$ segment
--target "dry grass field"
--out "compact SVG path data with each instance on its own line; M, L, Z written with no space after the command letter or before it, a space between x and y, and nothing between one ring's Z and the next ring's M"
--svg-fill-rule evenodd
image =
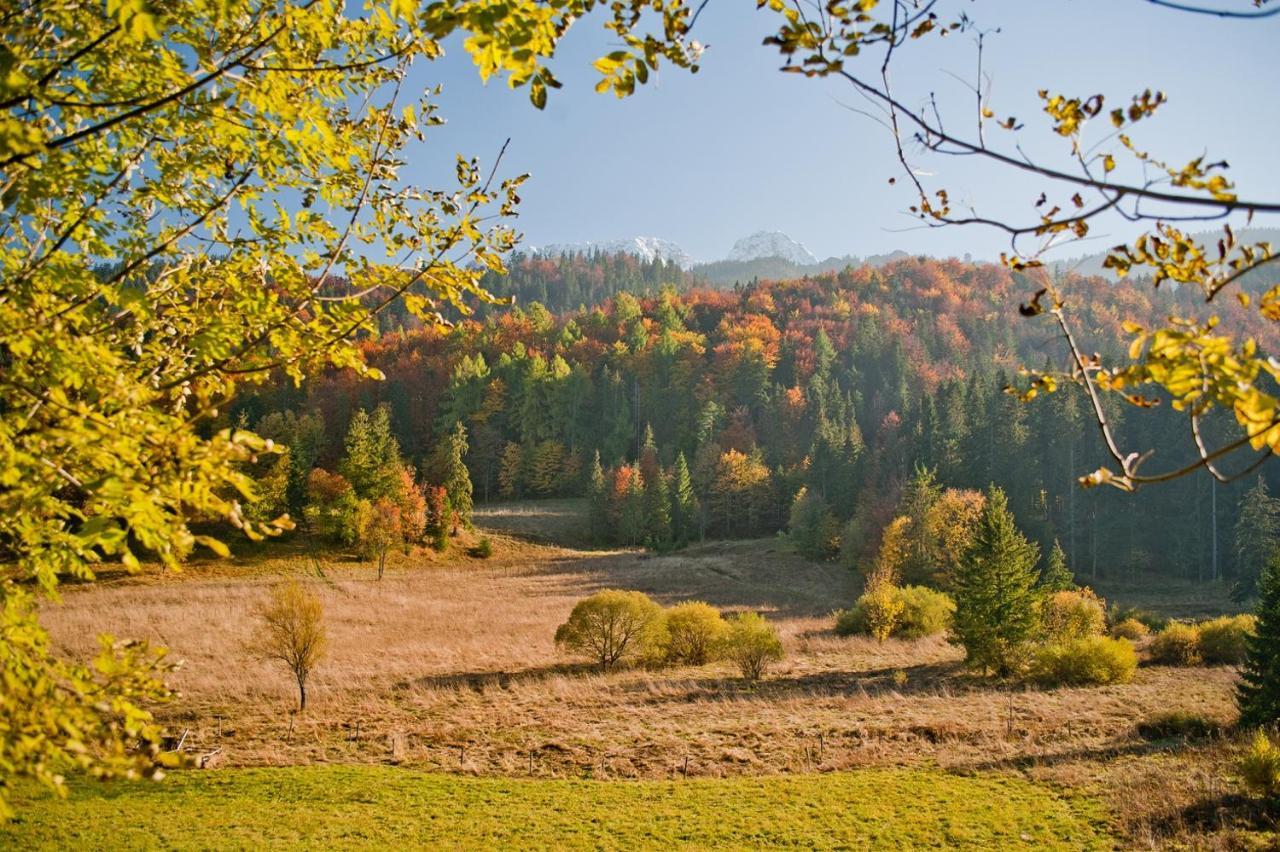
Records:
M930 767L964 774L998 772L1100 797L1128 844L1155 849L1176 841L1211 847L1263 844L1269 824L1240 798L1228 768L1237 745L1232 738L1150 742L1138 735L1138 724L1160 713L1182 709L1228 726L1234 717L1234 669L1144 666L1127 686L1046 690L979 680L962 669L960 652L941 639L884 642L834 636L830 611L853 600L857 587L846 570L801 560L780 540L704 544L668 556L626 551L586 551L514 537L538 518L538 508L507 507L481 516L496 550L489 560L426 552L398 557L380 582L368 564L311 555L301 543L279 543L231 563L195 563L179 575L152 573L72 589L42 616L64 651L88 654L99 632L155 640L183 663L172 679L182 696L158 714L197 751L222 747L228 766L395 763L437 772L506 777L636 779L767 776L877 767ZM665 604L695 598L728 610L759 610L779 627L788 656L760 685L749 686L725 665L602 673L557 651L551 638L577 599L606 586L643 590ZM295 714L296 694L285 671L254 659L247 649L259 602L279 575L302 576L324 601L331 642L329 654L313 676L306 714ZM546 507L561 519L571 531L572 507Z

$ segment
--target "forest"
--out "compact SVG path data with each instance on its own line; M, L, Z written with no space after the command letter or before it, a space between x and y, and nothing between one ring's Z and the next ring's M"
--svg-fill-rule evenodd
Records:
M259 512L305 511L305 480L313 466L336 470L353 416L383 411L400 452L422 482L442 483L438 452L460 422L466 434L465 462L476 501L591 495L601 473L612 496L610 538L624 544L767 535L786 528L794 499L802 487L837 528L824 547L855 568L869 561L917 469L930 470L943 487L981 490L994 483L1004 490L1021 527L1048 554L1056 540L1081 578L1172 577L1202 582L1226 578L1247 597L1259 569L1240 521L1243 495L1259 488L1257 476L1225 484L1194 476L1130 495L1108 488L1081 489L1077 480L1102 461L1102 446L1082 392L1076 385L1024 402L1021 369L1061 357L1061 342L1047 323L1019 316L1017 307L1037 286L1034 278L990 265L918 258L793 281L751 282L725 290L692 287L671 267L623 257L527 259L515 265L508 290L517 304L447 328L389 332L362 344L369 361L386 376L380 383L334 372L295 388L284 384L241 400L227 417L294 447L291 500ZM1075 278L1067 284L1087 346L1107 357L1127 322L1150 323L1167 314L1203 310L1188 291L1115 285L1100 278ZM1185 419L1169 406L1137 407L1111 398L1107 415L1133 447L1160 447L1162 463L1184 463L1194 450L1181 434ZM690 517L677 533L646 531L644 502L672 504L672 495L642 497L645 487L681 492ZM1266 342L1272 330L1241 309L1237 318ZM314 433L301 451L290 430L300 417ZM528 294L544 295L556 306L591 297L584 306L555 312ZM631 520L619 524L632 489Z

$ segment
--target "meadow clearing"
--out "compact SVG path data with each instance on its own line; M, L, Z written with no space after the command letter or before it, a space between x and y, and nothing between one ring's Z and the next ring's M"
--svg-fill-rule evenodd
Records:
M218 835L146 833L156 826L181 827L184 812L214 815L240 801L227 841L383 843L389 838L467 846L505 840L531 846L657 844L681 838L706 845L871 845L889 823L915 826L904 845L981 845L1002 839L1038 845L1162 847L1174 842L1223 848L1274 843L1266 818L1252 811L1231 778L1237 740L1225 730L1234 718L1234 668L1144 666L1127 685L1046 690L976 677L962 666L962 652L939 637L910 641L837 637L830 611L854 600L858 582L839 564L803 561L783 539L704 543L673 554L582 550L549 540L574 541L575 503L480 510L476 522L495 545L490 559L423 551L395 557L382 581L368 564L312 550L302 541L275 543L229 562L195 562L181 573L112 578L68 592L42 616L63 651L88 654L101 631L160 642L182 664L171 679L182 695L157 713L193 755L218 751L216 771L183 770L159 785L76 786L74 810L32 790L16 826L0 831L0 841L79 840L102 846L93 826L121 806L152 814L137 829L160 845L216 845ZM663 604L702 599L726 611L757 610L779 627L787 654L762 683L746 684L727 664L604 672L555 648L552 636L576 600L607 587L642 590ZM323 599L331 647L310 682L307 712L295 713L297 693L284 669L259 661L247 650L260 600L282 574L302 577ZM1169 615L1226 605L1173 588L1155 601ZM1149 722L1179 710L1206 723L1207 737L1149 729ZM501 806L522 815L493 830L465 815ZM362 798L380 816L342 821ZM296 799L321 816L305 819L288 804ZM993 811L991 785L1012 790ZM579 833L556 834L569 813ZM534 542L525 535L532 527L552 533ZM109 845L138 846L122 835Z

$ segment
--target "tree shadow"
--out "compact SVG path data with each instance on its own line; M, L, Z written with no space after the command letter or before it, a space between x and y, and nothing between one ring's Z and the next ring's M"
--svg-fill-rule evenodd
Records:
M556 676L576 676L601 672L597 665L585 663L560 663L510 671L491 671L461 672L423 677L412 681L412 685L421 688L454 689L471 689L477 692L483 692L489 688L507 689L516 684L535 682ZM404 682L403 686L408 686L410 682Z

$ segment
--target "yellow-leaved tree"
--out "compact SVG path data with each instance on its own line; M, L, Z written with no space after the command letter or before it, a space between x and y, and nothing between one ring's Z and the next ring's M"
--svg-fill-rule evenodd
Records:
M0 10L0 583L0 816L7 814L12 781L25 774L59 789L68 766L103 775L154 774L165 763L147 704L167 697L159 652L105 638L101 655L88 665L55 656L36 616L39 599L55 597L61 577L91 578L95 565L110 559L135 569L144 554L174 565L198 545L225 553L222 542L192 534L191 519L220 517L253 537L272 534L290 521L252 521L244 510L253 494L242 463L276 448L247 431L217 427L217 411L242 387L282 373L297 381L320 367L344 367L368 374L355 341L395 299L428 323L485 295L478 283L483 269L502 270L522 178L497 179L496 166L459 156L453 186L427 189L400 180L404 147L440 123L433 90L409 91L410 68L442 57L441 41L457 33L480 74L526 88L537 108L558 84L547 63L572 22L598 12L622 46L596 62L601 89L627 94L664 60L695 71L699 48L687 35L696 13L678 0L620 0L603 8L594 0L371 0L360 5L334 0L15 0Z

